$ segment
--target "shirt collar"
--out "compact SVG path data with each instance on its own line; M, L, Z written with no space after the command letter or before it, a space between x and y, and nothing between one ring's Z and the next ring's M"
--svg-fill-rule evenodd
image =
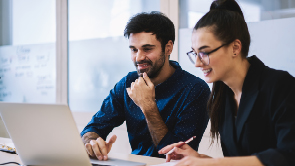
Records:
M174 73L173 72L172 76L167 79L163 82L157 85L156 88L161 85L164 85L177 79L179 79L180 74L181 76L182 69L178 62L171 60L169 60L169 64L175 68L176 69Z

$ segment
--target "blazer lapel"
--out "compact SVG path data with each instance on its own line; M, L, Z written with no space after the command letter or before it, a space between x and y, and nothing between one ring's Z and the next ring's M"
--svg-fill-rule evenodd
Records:
M259 81L264 65L255 55L248 59L251 65L245 78L242 90L242 94L239 107L238 109L236 122L237 140L239 142L243 127L249 116L252 110L259 92Z
M222 127L222 137L224 141L223 142L226 146L228 150L229 154L229 155L233 156L240 155L236 137L236 132L234 126L234 118L232 110L231 98L232 96L230 92L231 91L228 87L226 93L225 109L225 113L224 120Z
M259 92L257 91L251 91L244 94L244 92L241 93L243 93L241 99L240 105L237 114L236 126L237 134L237 139L239 143L240 138L243 128L243 127L249 116L255 103L257 97Z

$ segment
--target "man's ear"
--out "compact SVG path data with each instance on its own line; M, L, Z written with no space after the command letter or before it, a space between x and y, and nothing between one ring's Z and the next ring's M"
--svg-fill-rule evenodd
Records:
M241 41L238 39L236 39L233 43L233 56L236 56L240 54L241 53L242 45Z
M165 46L165 55L170 55L172 52L173 48L173 44L172 40L169 40L167 44Z

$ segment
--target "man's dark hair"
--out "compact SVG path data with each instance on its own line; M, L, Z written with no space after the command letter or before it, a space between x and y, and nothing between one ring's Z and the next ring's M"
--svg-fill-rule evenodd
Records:
M166 16L162 13L157 11L153 11L149 13L145 12L139 13L130 18L130 19L127 24L124 31L124 36L128 38L129 38L130 34L133 33L139 33L144 32L151 33L155 34L158 41L160 41L163 53L165 51L165 47L169 40L173 40L172 41L174 45L175 37L175 30L173 22Z

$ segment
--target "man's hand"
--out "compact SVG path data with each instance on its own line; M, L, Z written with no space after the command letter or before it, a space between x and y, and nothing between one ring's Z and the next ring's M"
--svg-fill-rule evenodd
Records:
M90 157L95 157L100 160L107 160L108 158L107 154L110 152L112 145L116 140L118 136L114 135L110 138L109 142L105 142L101 137L99 137L95 140L93 139L86 143L84 141L86 149L86 150Z
M144 114L146 110L151 110L150 107L155 105L155 89L154 85L149 78L145 72L143 75L143 77L140 77L133 82L131 83L131 87L126 89L129 96L134 102L138 107L140 107Z

